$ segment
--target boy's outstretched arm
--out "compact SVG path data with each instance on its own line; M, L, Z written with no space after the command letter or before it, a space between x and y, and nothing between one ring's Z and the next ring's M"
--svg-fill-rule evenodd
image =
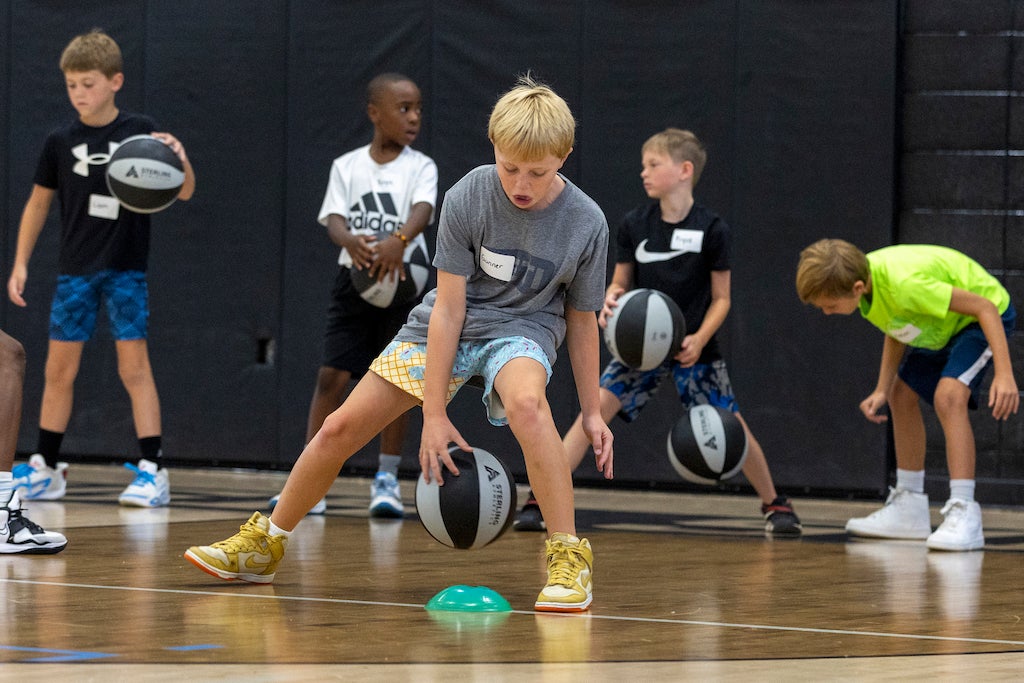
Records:
M27 305L23 297L24 290L27 279L27 269L30 258L46 220L56 190L33 184L32 191L23 211L19 228L15 257L8 283L8 296L14 304L23 307Z
M613 475L613 435L601 415L600 406L600 346L597 319L594 311L582 311L566 306L565 313L567 327L566 340L581 408L581 421L584 432L591 443L595 454L597 469L609 480Z
M466 315L466 278L439 270L437 274L437 294L428 325L426 359L424 377L423 423L419 453L419 460L425 482L435 480L442 486L441 463L450 471L457 475L459 471L448 453L448 445L453 442L466 451L473 450L451 422L446 411L448 390L457 349Z
M995 419L1004 420L1017 412L1020 400L1018 387L1014 379L1006 335L999 313L994 304L985 298L954 286L949 307L951 311L976 317L992 352L994 375L989 391L989 406Z
M896 378L900 362L906 349L905 345L892 337L885 335L882 356L876 388L872 393L860 403L860 409L867 419L875 423L883 423L889 419L886 415L877 413L888 403L889 396Z

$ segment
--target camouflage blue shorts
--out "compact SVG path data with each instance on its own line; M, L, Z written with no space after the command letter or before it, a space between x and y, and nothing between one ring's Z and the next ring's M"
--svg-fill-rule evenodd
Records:
M601 386L616 395L622 405L619 415L625 422L632 422L655 393L665 378L671 373L682 405L686 409L699 404L708 404L738 413L738 405L735 399L724 360L717 360L707 364L696 364L690 367L683 367L673 360L668 361L660 366L646 371L634 370L613 359L604 370L601 379Z
M107 312L112 336L117 340L131 340L146 339L149 313L146 274L140 271L105 270L87 275L59 275L50 313L49 338L56 341L84 342L91 338L95 330L101 298Z

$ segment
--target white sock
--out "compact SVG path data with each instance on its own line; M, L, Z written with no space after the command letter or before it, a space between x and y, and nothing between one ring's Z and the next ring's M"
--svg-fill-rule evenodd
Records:
M381 453L379 455L379 472L387 472L393 474L397 479L398 475L398 470L401 463L401 456Z
M272 520L268 520L269 524L268 532L272 535L282 535L289 538L293 531L286 531L274 524Z
M924 493L924 486L925 470L912 471L901 469L897 469L897 488L907 490L916 493Z
M13 476L11 472L0 471L0 507L5 506L9 503L14 490L13 481Z
M954 498L970 502L974 502L975 484L975 480L971 479L950 479L950 498Z

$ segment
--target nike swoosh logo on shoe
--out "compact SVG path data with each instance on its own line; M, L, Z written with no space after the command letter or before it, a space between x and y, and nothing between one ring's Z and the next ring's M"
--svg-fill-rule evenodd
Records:
M244 563L239 563L247 569L268 569L273 562L273 558L263 554L255 554L251 553L245 555Z
M666 261L689 252L685 249L663 252L656 252L648 251L646 247L648 240L644 239L637 247L635 251L636 260L641 263L651 263L655 262Z

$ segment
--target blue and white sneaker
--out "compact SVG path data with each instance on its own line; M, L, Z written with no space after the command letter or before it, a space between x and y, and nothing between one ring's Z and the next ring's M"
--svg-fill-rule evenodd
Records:
M42 454L37 453L30 456L28 463L20 463L11 470L15 489L22 500L32 500L51 501L63 498L66 492L66 482L68 463L64 462L57 462L56 469L48 467Z
M371 486L371 502L369 506L369 516L377 518L402 518L404 514L404 509L401 499L399 484L396 476L388 472L378 472Z
M308 511L307 514L312 515L323 515L326 511L326 498L323 498L314 505L313 508ZM276 506L280 498L280 494L278 494L269 499L268 504L268 512L272 512Z
M157 464L142 458L137 466L125 462L124 467L136 473L136 477L119 496L118 500L120 504L126 506L152 508L166 506L170 501L169 476L166 468L159 470Z

